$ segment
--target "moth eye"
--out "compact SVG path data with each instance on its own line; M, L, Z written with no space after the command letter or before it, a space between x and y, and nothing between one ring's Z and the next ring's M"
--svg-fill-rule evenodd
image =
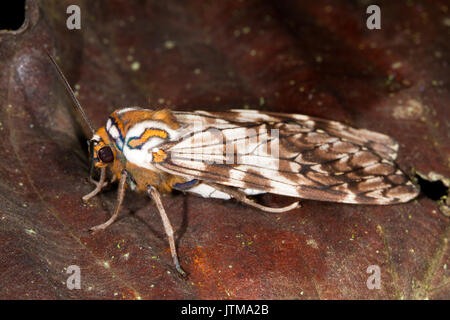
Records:
M104 146L106 147L102 147L98 152L98 155L100 160L105 163L109 163L113 161L114 159L114 155L112 149L108 146Z

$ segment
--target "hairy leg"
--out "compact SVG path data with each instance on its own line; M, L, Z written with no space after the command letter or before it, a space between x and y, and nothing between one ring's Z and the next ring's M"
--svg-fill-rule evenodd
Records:
M169 219L162 204L159 192L152 186L147 186L147 191L149 195L154 200L157 207L163 223L166 234L168 238L172 257L174 263L177 271L183 276L187 276L186 275L185 271L181 268L178 260L174 238L174 232Z
M300 207L300 202L298 201L294 202L287 206L278 208L268 207L257 203L248 198L245 193L234 188L212 183L207 183L216 189L228 194L234 198L238 201L250 206L254 207L266 212L275 213L280 213L289 211L294 209Z
M99 181L95 181L92 177L92 175L90 175L89 180L92 183L96 186L94 190L82 197L82 199L85 203L86 202L93 197L99 193L99 192L109 183L105 182L106 178L106 167L104 167L102 168L101 169L100 177Z
M125 170L123 170L120 178L117 196L117 201L116 206L114 210L114 212L110 219L104 223L90 228L90 230L94 232L105 229L110 225L117 219L122 203L125 194L126 186L126 181L128 174Z

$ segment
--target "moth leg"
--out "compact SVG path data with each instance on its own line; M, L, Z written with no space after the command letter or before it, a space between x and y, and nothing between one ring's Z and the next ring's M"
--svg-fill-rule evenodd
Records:
M126 182L128 175L127 171L123 170L120 179L118 188L117 201L114 211L114 212L110 219L104 223L90 228L90 231L96 232L97 231L106 229L106 228L114 222L117 218L124 198L126 187Z
M279 213L286 212L292 210L301 206L299 201L294 202L287 206L278 208L270 207L265 206L255 202L248 198L245 193L235 189L221 185L208 183L211 186L223 192L228 194L232 197L241 202L245 204L259 209L266 212L275 213Z
M100 184L100 181L96 181L93 177L90 177L89 180L89 182L95 185L96 186ZM109 183L106 181L104 181L103 186L104 187ZM102 169L104 169L103 167Z
M163 223L166 234L168 238L172 257L174 263L177 271L183 276L187 276L185 272L181 267L178 260L174 238L174 232L169 219L166 213L161 200L159 192L151 185L147 186L147 191L150 197L154 200L157 207Z
M92 183L96 186L94 190L82 197L82 199L85 203L86 202L93 197L99 193L102 189L104 187L109 183L105 182L106 176L106 167L102 167L104 168L101 168L100 178L99 181L95 181L92 177L92 175L90 175L89 180Z
M97 186L99 183L99 181L97 181L93 178L94 170L95 170L94 161L92 160L90 165L89 174L89 182ZM106 171L106 168L102 168L101 170L105 169ZM106 186L106 183L103 185ZM91 146L90 148L92 148ZM101 177L100 178L101 180Z
M110 183L112 183L116 181L117 180L117 176L115 175L113 175L113 176L109 182Z

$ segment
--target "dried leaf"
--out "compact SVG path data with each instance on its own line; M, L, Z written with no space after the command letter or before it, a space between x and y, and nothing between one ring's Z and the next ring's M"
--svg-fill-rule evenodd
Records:
M399 165L405 170L435 171L449 178L449 84L448 8L438 2L412 3L382 1L382 30L367 30L364 1L284 1L280 3L261 1L27 1L27 23L17 32L0 32L0 131L2 138L0 194L0 298L215 299L347 299L450 298L448 262L449 218L440 214L435 201L422 197L408 204L392 206L364 206L305 201L302 208L283 214L266 214L236 203L172 194L162 199L177 233L178 251L182 266L191 274L187 280L180 279L173 268L168 245L157 210L145 196L128 193L120 219L101 234L90 235L88 228L107 220L114 206L115 187L83 205L80 197L89 192L86 141L73 108L44 51L54 53L94 125L100 127L115 108L136 105L154 108L224 110L231 108L247 108L306 114L341 121L352 125L389 134L400 142ZM82 18L80 31L66 29L67 8L70 4L80 5ZM73 264L81 268L81 290L68 290L66 269ZM381 289L367 289L368 266L378 266L381 274ZM259 200L271 205L282 205L290 200L266 195Z

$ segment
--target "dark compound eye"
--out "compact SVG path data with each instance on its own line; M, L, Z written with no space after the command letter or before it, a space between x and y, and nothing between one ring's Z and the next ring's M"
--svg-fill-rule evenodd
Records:
M112 149L108 146L104 146L106 147L102 147L98 152L98 155L100 160L105 163L109 163L113 161L114 159L114 155Z

